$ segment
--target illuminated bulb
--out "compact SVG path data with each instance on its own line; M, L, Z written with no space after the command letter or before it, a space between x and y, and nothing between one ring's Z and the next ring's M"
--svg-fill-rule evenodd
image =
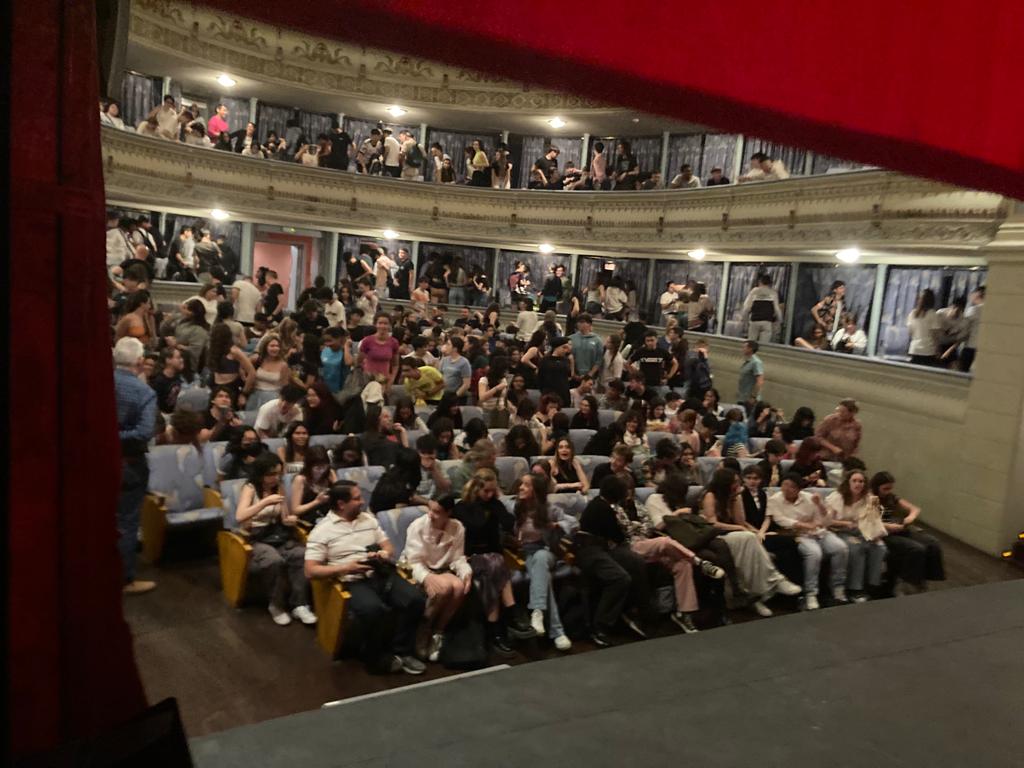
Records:
M213 209L210 213L212 217L217 220L222 221L227 219L231 216L227 211L220 209Z
M700 248L688 251L687 255L692 259L697 260L703 260L706 255L705 249Z
M549 243L543 243L538 246L539 252L546 254L553 253L555 249L553 245Z
M384 238L387 240L395 240L399 237L399 233L391 229L387 229L382 232Z
M221 85L225 87L232 87L236 85L236 81L227 74L222 74L217 77L217 82Z
M559 117L555 117L547 121L549 125L556 129L564 127L566 125L565 121Z
M840 262L851 264L859 261L861 255L859 249L853 246L852 248L848 248L837 251L835 255Z
M1012 557L1012 551L1007 550L1009 551L1003 551L1002 553L1002 557L1004 558L1008 558Z
M396 105L388 107L386 111L392 116L397 118L402 116L406 114L408 110Z

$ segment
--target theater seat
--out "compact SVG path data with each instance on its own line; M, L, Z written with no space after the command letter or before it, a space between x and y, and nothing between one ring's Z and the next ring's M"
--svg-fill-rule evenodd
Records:
M329 451L337 447L345 439L346 435L339 435L331 434L329 435L319 435L311 436L309 442L310 446L321 446Z
M176 407L199 412L206 410L209 404L210 390L205 387L195 387L181 390L177 398Z
M336 470L336 476L339 481L344 480L355 482L359 487L364 497L368 500L381 476L382 476L386 468L378 466L366 466L362 467L341 468Z
M614 423L620 415L620 412L613 409L598 409L598 415L600 426L607 427Z
M635 501L645 505L649 497L657 490L653 487L637 487L634 492Z
M504 443L505 438L509 430L505 428L495 428L493 429L489 429L488 435L490 439L500 450Z
M596 468L600 465L608 462L610 457L601 455L589 455L583 454L576 457L580 462L588 479L588 482L592 480L593 474Z
M405 548L407 531L412 522L427 513L428 509L424 506L411 506L395 509L379 511L376 515L379 524L394 548L396 556L396 560L401 558Z
M585 449L586 445L596 432L596 430L590 429L569 429L569 437L577 454L581 454Z
M763 452L767 443L771 438L756 437L754 438L750 438L749 442L754 453Z
M585 495L577 493L555 493L548 496L548 503L551 508L557 507L567 516L578 519L589 500Z
M338 658L342 648L347 617L347 607L350 596L342 582L332 578L309 580L313 598L313 607L318 620L316 625L317 643L331 659Z
M462 417L462 424L464 425L474 418L483 418L483 412L481 408L477 406L471 406L468 405L464 406L460 406L460 410Z
M511 491L520 478L527 474L529 470L529 465L526 460L520 457L510 456L496 457L495 468L501 489Z
M712 475L721 462L721 457L698 457L697 462L701 472L701 476L702 480L705 485L710 481Z
M564 414L570 421L578 412L578 408L572 407L564 407L559 411Z
M258 413L254 410L243 410L237 414L244 426L250 427L254 426Z
M156 446L147 455L150 474L147 495L142 508L141 519L144 557L151 563L159 562L168 532L222 521L223 511L220 496L216 489L216 475L210 473L213 464L211 447L207 444L201 451L192 445Z
M407 430L407 436L409 448L415 449L417 440L424 435L429 434L429 430L410 429L412 430Z
M669 432L651 431L653 432L647 432L646 434L652 453L656 452L657 445L661 439L668 439L675 443L678 447L679 441L677 436Z

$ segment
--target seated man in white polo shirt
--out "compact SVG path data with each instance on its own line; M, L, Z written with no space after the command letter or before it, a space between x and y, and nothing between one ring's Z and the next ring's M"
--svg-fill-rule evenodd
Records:
M309 534L305 552L305 573L307 578L337 578L344 582L350 595L349 606L366 632L361 655L369 671L376 673L403 671L417 676L425 671L425 666L414 654L416 630L425 608L426 598L422 591L397 574L393 566L395 551L374 515L365 511L361 488L351 481L339 481L329 491L330 511ZM394 631L389 633L390 617L394 614Z

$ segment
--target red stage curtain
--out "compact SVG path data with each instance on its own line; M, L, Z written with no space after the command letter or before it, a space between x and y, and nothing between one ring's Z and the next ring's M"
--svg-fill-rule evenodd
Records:
M10 500L7 512L10 561L9 602L8 714L15 754L40 750L76 737L93 734L130 717L146 705L134 664L130 636L122 614L120 566L116 549L115 513L120 469L107 312L104 240L105 215L98 118L98 77L93 3L68 0L15 0L11 9L11 136L20 138L10 144L10 250L8 296L10 304L9 425Z
M418 0L363 0L254 5L233 0L208 0L210 5L272 23L461 65L731 131L741 132L932 178L1024 198L1024 99L1018 98L1020 73L1024 71L1024 4L1017 0L945 0L936 3L869 0L851 4L806 1L649 3L638 6L613 2L514 0L483 6L471 0L429 3Z

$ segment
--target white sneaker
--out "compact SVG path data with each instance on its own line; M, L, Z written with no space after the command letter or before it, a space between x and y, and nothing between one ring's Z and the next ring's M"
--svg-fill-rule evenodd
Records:
M837 602L844 603L848 602L848 601L844 587L835 587L833 590L833 594L834 598Z
M542 636L545 634L544 619L544 612L538 609L536 609L531 612L530 624L538 636Z
M269 605L268 610L271 615L274 622L280 626L288 626L291 622L291 618L287 612L278 608L273 605Z
M437 633L431 636L427 657L430 662L434 663L438 662L440 653L443 643L443 633Z
M819 609L820 605L816 595L809 594L804 597L804 609L810 611Z
M313 625L318 621L316 616L307 605L301 605L292 610L291 615L305 625Z
M773 611L761 600L757 600L752 604L759 616L766 618L773 616Z
M794 596L800 594L802 588L784 578L774 584L774 590L776 593L788 596Z
M566 635L562 634L555 638L554 639L554 645L556 649L563 652L571 649L572 645L571 641Z

